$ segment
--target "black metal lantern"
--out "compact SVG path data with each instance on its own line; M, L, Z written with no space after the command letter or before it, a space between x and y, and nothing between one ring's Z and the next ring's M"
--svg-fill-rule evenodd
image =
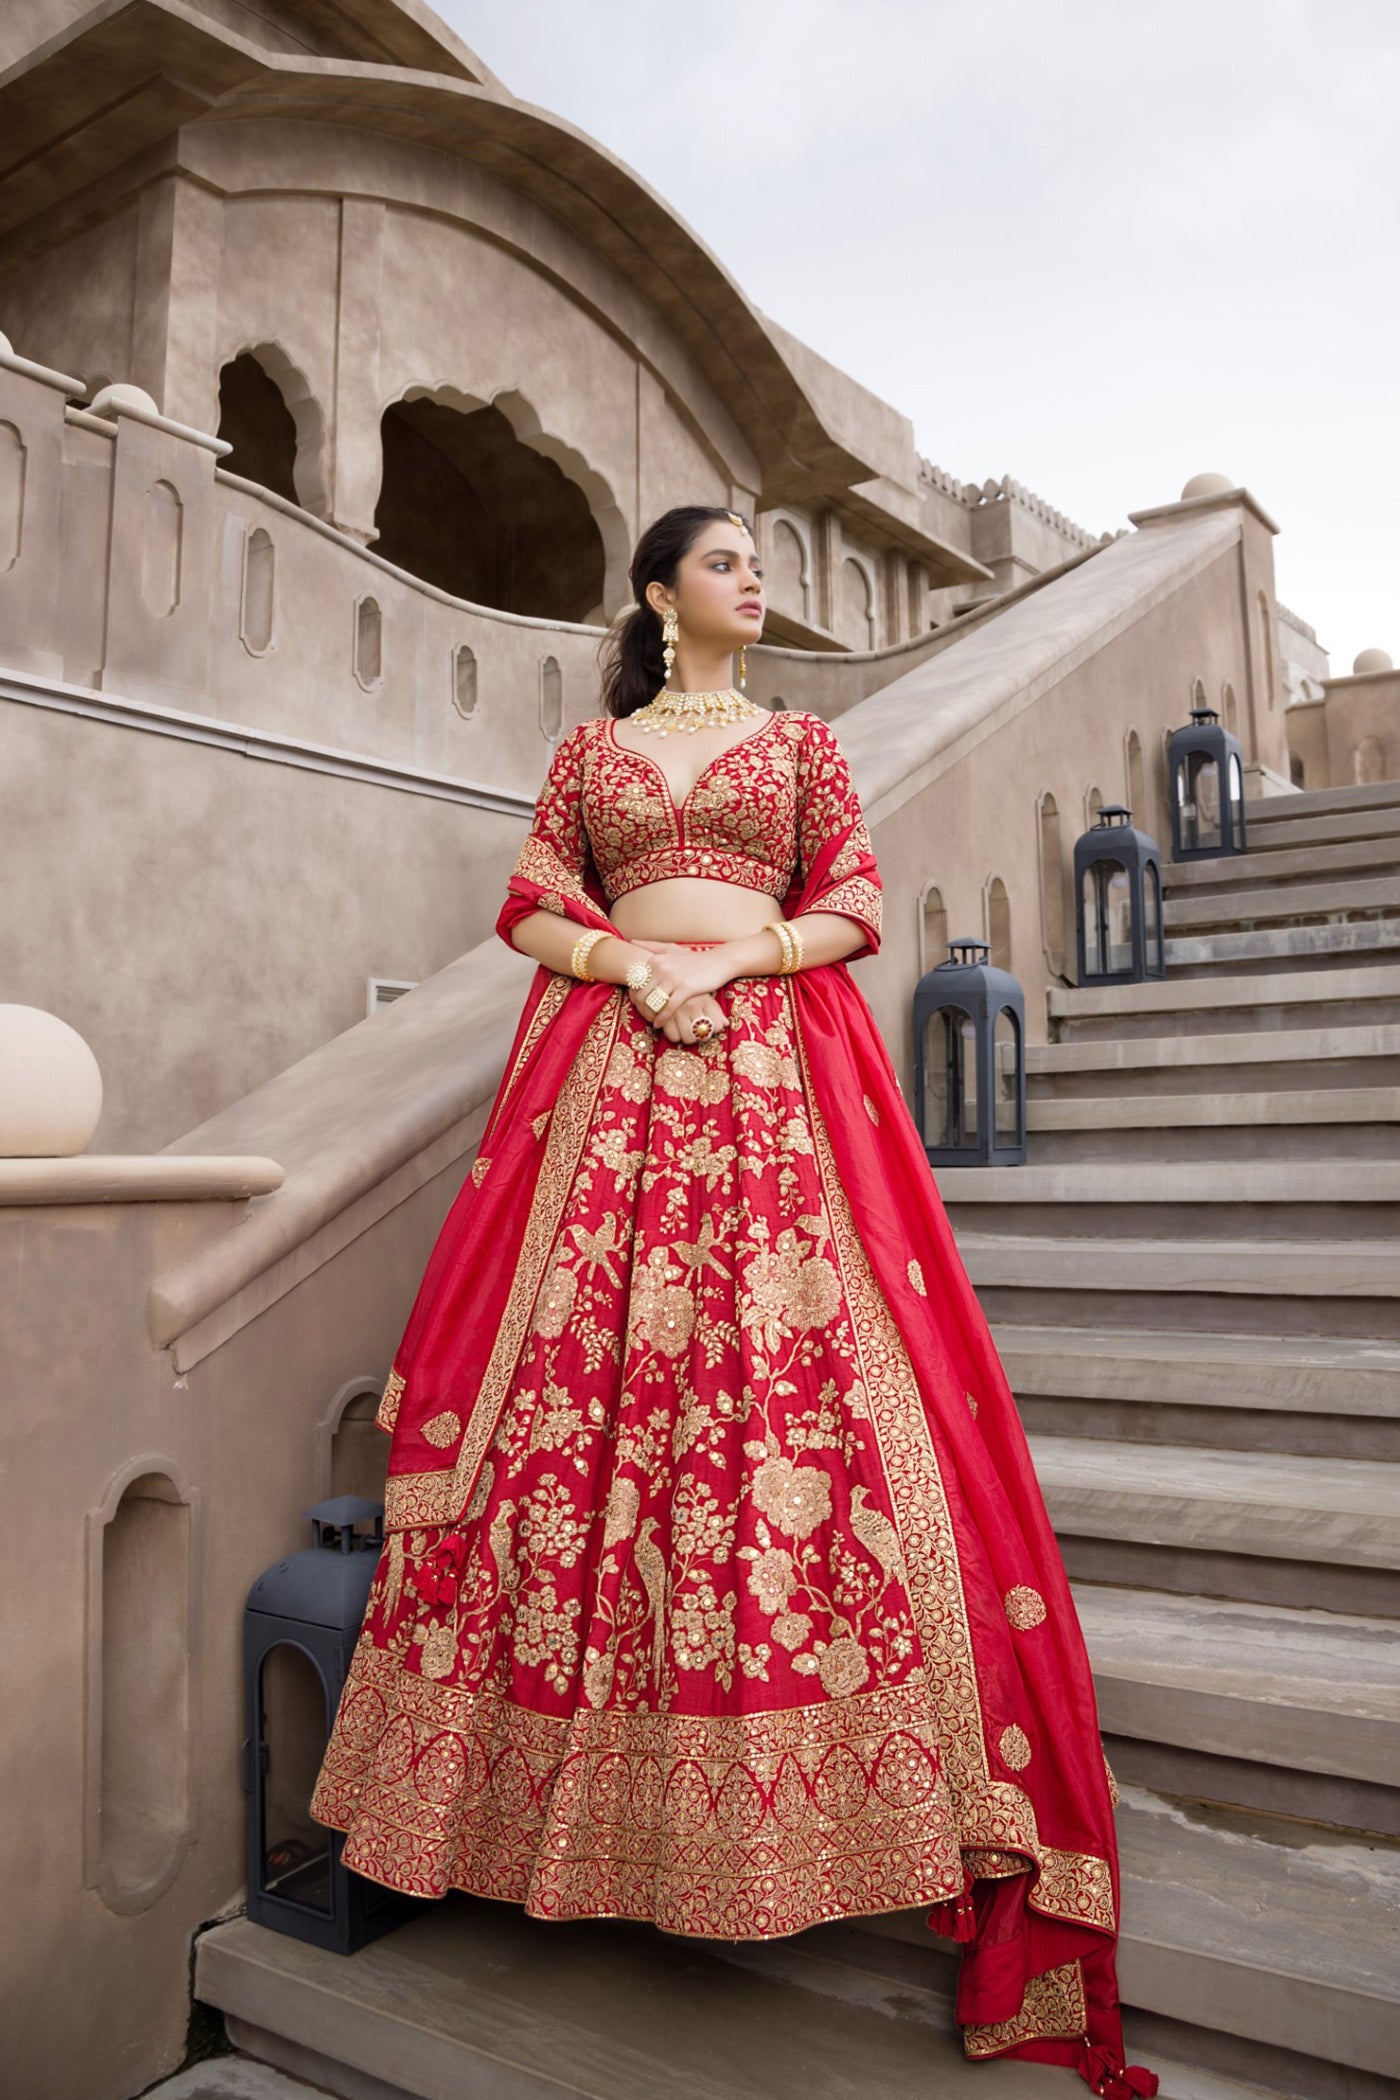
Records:
M1131 812L1121 805L1105 805L1092 828L1076 841L1074 852L1078 978L1080 986L1161 978L1165 975L1160 849L1153 837L1131 825Z
M965 939L949 942L949 959L924 975L915 990L915 1117L930 1165L1018 1165L1026 1159L1025 1007L1023 990L1012 974L990 966L987 942Z
M412 1900L346 1870L341 1862L344 1838L310 1819L310 1799L363 1618L367 1597L383 1545L383 1504L348 1495L323 1502L304 1513L312 1520L316 1544L268 1568L251 1587L244 1618L245 1741L242 1750L243 1783L247 1794L247 1915L256 1922L335 1951L350 1953L413 1915Z
M1244 853L1246 847L1242 747L1237 737L1222 727L1216 710L1201 706L1192 708L1190 725L1171 734L1168 753L1173 859L1179 861Z

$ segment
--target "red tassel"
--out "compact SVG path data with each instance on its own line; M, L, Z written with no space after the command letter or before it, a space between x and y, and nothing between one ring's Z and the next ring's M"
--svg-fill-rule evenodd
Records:
M969 1894L936 1904L928 1913L926 1922L930 1930L942 1937L960 1943L970 1942L974 1938L976 1930L975 1910Z
M1103 2100L1152 2100L1159 2087L1159 2076L1145 2067L1124 2064L1106 2044L1087 2045L1078 2067L1086 2081Z

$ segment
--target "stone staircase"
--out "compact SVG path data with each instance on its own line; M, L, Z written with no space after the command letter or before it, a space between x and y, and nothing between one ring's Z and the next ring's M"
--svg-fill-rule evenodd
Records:
M1093 1656L1108 1751L1124 1789L1125 1996L1146 2015L1195 2028L1182 2053L1302 2094L1355 2090L1346 2071L1400 2078L1400 1183L1400 784L1252 804L1246 856L1167 869L1168 981L1052 994L1052 1042L1028 1055L1030 1161L1023 1169L943 1172L939 1183L1021 1407ZM1189 1918L1209 1945L1226 1917L1233 1936L1204 1969L1186 1943Z
M1252 805L1248 856L1169 871L1167 983L1053 994L1053 1042L1030 1053L1031 1162L1023 1169L943 1172L938 1180L1021 1405L1095 1664L1105 1742L1120 1783L1124 1910L1119 1966L1131 2054L1162 2073L1162 2100L1240 2100L1261 2090L1313 2100L1395 2100L1400 2091L1400 945L1400 784ZM200 1938L196 1992L225 2012L234 2044L352 2100L857 2100L968 2094L970 2100L1070 2100L1071 2075L1051 2067L964 2063L950 2013L955 1958L912 1913L847 1923L760 1947L678 1942L626 1925L539 1926L504 1908L455 1897L347 1961L233 1920Z

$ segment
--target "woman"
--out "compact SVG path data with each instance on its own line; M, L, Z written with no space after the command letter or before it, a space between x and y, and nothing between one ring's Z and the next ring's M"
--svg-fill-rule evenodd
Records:
M438 1239L390 1373L378 1419L392 1434L385 1551L313 1804L359 1873L422 1897L461 1887L552 1919L618 1915L701 1936L767 1939L831 1919L928 1904L933 1929L964 1944L956 2007L968 2053L1067 2063L1113 2100L1156 2091L1153 2074L1124 2066L1114 1970L1118 1875L1110 1790L1083 1641L1013 1402L873 1017L844 965L879 945L882 888L839 741L816 715L759 709L727 683L764 616L763 580L749 528L735 513L697 506L668 512L641 539L631 573L637 604L613 638L602 715L561 739L496 929L539 963L477 1158Z

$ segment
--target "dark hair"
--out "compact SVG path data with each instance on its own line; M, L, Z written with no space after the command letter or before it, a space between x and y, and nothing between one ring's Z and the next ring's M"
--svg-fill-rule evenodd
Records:
M653 581L672 588L680 562L706 525L722 521L739 523L752 539L752 526L740 514L721 506L689 505L671 509L655 521L639 539L629 571L635 602L611 627L600 649L603 700L608 713L621 719L652 701L665 685L661 619L645 599L646 589Z

